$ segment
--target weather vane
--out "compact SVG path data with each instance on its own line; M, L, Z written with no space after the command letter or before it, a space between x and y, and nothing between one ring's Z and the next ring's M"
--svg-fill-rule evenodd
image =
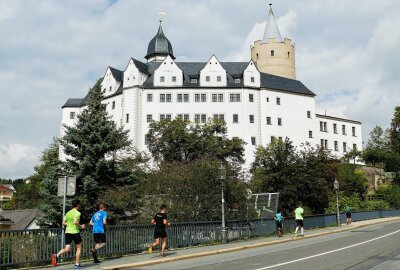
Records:
M160 21L159 19L160 23L161 23L163 19L163 15L164 16L167 14L165 12L161 11L159 13Z

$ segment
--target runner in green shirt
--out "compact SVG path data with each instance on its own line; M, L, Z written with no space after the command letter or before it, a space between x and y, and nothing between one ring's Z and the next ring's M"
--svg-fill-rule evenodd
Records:
M347 225L351 224L351 206L347 205L345 209L346 213L346 221Z
M296 208L294 212L295 214L295 219L297 226L295 232L295 238L297 237L299 228L301 228L301 236L304 236L303 222L304 216L304 209L302 207L302 203L299 203L297 208Z
M71 248L71 243L74 242L76 246L76 261L74 269L80 269L84 267L80 264L81 248L81 244L82 240L80 234L80 229L84 229L86 225L78 223L80 222L81 213L79 212L80 206L80 201L75 199L72 203L73 209L67 212L64 218L63 223L66 227L65 234L65 240L66 244L65 248L61 250L56 254L52 254L52 265L57 267L57 262L59 258L62 254L70 252Z

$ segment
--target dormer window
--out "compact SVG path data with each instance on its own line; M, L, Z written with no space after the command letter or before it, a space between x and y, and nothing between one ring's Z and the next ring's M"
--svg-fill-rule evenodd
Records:
M163 76L160 77L160 82L163 83L165 82L165 77Z
M217 82L221 82L221 76L217 76Z
M112 90L112 86L110 86L109 89L110 93Z
M255 78L253 77L250 78L252 83L256 82L255 81Z
M172 76L172 82L176 82L176 76Z
M210 82L210 76L206 76L206 82Z
M241 81L241 79L239 78L235 78L234 82L237 84L239 84Z
M191 78L190 81L192 83L197 83L198 82L197 78Z

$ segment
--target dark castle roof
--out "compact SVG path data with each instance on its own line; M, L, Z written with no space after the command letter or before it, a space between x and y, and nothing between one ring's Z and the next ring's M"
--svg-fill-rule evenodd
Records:
M165 56L170 55L174 60L175 58L173 52L172 46L170 42L166 37L163 32L161 24L160 25L158 31L156 35L150 42L148 46L147 54L144 58L148 59L155 56Z

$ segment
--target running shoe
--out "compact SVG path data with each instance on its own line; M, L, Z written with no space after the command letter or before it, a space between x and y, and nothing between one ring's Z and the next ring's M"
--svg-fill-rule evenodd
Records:
M57 261L58 257L57 259L57 254L55 254L53 253L51 257L51 263L53 266L57 266Z
M148 250L148 254L152 254L153 250L153 248L151 244Z
M75 263L74 268L75 269L80 269L84 268L81 264L77 265Z

